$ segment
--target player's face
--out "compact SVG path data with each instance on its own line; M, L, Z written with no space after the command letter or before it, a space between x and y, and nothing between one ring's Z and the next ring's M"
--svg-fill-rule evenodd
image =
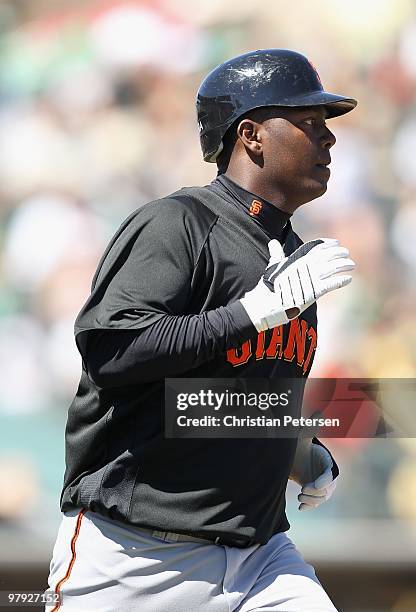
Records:
M276 187L285 194L288 202L292 203L294 208L320 196L326 191L330 172L329 165L331 161L330 149L335 143L335 137L326 125L325 119L326 115L324 107L316 107L292 108L282 108L276 109L276 115L263 122L263 147L264 175L272 188Z

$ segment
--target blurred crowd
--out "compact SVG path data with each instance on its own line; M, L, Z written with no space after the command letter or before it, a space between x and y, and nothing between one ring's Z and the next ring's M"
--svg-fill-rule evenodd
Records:
M80 362L73 339L73 321L89 292L92 275L106 243L123 219L141 204L187 185L208 183L215 177L215 166L201 161L194 105L198 85L208 70L224 59L255 48L288 47L306 54L318 69L326 89L359 99L357 110L330 123L338 141L333 150L332 174L327 194L296 212L292 224L305 240L319 236L336 237L348 247L357 265L353 283L345 290L331 294L319 303L319 344L312 376L412 378L416 371L416 62L416 6L408 0L289 2L277 0L194 3L189 0L130 0L63 2L5 0L0 5L0 421L14 418L16 439L28 415L46 419L58 412L64 416L79 380ZM319 516L396 518L416 527L416 495L408 497L409 486L416 490L416 446L412 440L373 441L352 439L330 442L341 464L343 484ZM27 487L9 488L11 500L0 502L0 517L11 518L26 508L29 515L44 496L45 478L37 473L29 445L10 458L0 447L0 482L27 480ZM51 486L56 505L60 482Z

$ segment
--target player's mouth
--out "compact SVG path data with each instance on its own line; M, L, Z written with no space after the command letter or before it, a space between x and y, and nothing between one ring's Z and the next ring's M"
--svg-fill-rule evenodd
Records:
M330 174L330 170L329 168L330 160L329 162L316 164L315 167L315 168L319 169L320 173L322 173L322 175L326 175L329 179Z

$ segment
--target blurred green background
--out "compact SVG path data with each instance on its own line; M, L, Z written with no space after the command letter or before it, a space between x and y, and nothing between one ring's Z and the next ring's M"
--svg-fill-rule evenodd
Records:
M304 239L326 236L336 237L348 247L358 267L348 291L331 293L319 305L319 345L311 376L368 377L416 377L415 279L416 275L416 3L412 0L296 0L238 0L195 2L189 0L119 1L5 0L0 5L0 588L44 589L52 547L60 520L59 497L64 467L64 428L67 409L77 386L81 363L72 336L73 321L88 293L94 269L109 238L127 214L144 203L186 185L207 183L215 177L215 165L202 163L193 104L200 80L212 66L233 55L257 48L288 47L306 54L318 69L326 89L359 99L356 111L330 123L338 141L333 150L332 174L327 194L297 211L292 224ZM332 500L313 513L297 513L296 488L289 486L290 533L306 557L317 565L318 573L340 611L416 610L416 445L413 439L378 440L350 439L327 441L339 461L342 477Z

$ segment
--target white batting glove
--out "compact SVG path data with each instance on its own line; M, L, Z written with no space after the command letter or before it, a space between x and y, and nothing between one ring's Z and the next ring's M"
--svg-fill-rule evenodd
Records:
M349 271L355 267L355 263L350 259L348 249L341 247L336 239L318 239L304 244L288 257L285 256L282 246L277 240L273 240L268 243L270 258L269 263L263 276L254 289L246 293L240 301L258 332L288 323L290 319L295 318L321 296L331 291L345 286L352 281L352 276L338 273ZM287 311L291 311L289 317Z
M331 454L321 442L315 438L299 438L293 466L289 478L301 485L301 491L297 498L300 503L298 509L301 511L313 509L330 499L336 487L336 479L340 473L337 465Z

